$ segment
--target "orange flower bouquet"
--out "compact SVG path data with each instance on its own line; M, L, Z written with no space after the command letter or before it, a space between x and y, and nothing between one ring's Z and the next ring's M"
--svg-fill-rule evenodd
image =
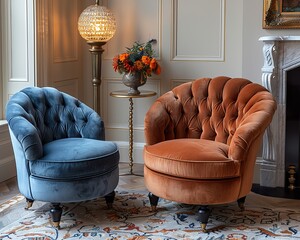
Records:
M155 40L151 40L144 44L135 42L131 48L127 48L127 51L118 55L114 57L113 62L113 67L115 71L121 73L119 74L126 73L130 73L137 72L141 72L144 78L150 77L153 73L158 75L161 71L161 68L157 61L153 56L155 51L152 48L152 42Z

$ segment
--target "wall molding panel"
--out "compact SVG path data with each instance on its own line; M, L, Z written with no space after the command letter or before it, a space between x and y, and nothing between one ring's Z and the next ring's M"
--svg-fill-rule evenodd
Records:
M225 0L204 0L200 1L196 0L172 0L172 35L171 52L173 60L198 61L224 61L225 31Z
M3 16L1 16L3 40L2 46L3 54L3 77L8 80L3 82L3 87L4 95L8 97L8 96L25 87L34 85L35 71L35 49L34 32L35 28L34 11L34 4L33 0L17 1L19 0L5 0L1 3L3 8ZM4 106L8 99L7 97L4 101Z
M78 34L77 25L78 17L75 13L79 12L78 8L77 3L71 5L69 1L53 0L52 3L53 14L51 18L53 23L53 39L53 59L54 63L59 63L63 62L76 61L78 60L78 55L79 51L78 46L78 41L75 40L78 38ZM68 21L64 20L68 18Z
M170 80L171 84L171 88L173 89L175 87L180 85L181 84L195 80L196 79L172 79Z
M27 0L21 2L16 0L11 0L13 1L9 1L9 6L8 19L7 23L9 24L8 28L8 37L7 48L9 52L7 56L10 56L9 61L9 82L27 82L29 77L28 68L28 55L30 54L30 50L28 44L30 41L28 32L29 28L27 18L28 20L28 10L27 6L28 2ZM22 6L15 6L20 5Z
M79 88L78 88L80 79L76 78L72 78L74 79L67 79L56 81L54 81L54 87L60 89L60 91L66 92L67 93L75 93L79 92Z

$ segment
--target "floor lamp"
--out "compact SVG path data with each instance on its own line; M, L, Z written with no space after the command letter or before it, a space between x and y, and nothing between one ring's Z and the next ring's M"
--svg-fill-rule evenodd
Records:
M99 0L96 0L95 4L88 7L83 11L79 17L78 22L78 30L80 34L87 42L90 46L90 50L92 57L92 71L93 77L92 81L93 87L93 107L96 112L100 115L100 96L101 74L101 62L102 54L104 50L102 47L104 44L114 36L116 29L116 21L113 14L105 7L99 5Z

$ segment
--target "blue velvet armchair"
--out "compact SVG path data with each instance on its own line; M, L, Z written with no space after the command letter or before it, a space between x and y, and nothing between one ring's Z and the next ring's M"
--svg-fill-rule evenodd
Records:
M54 88L46 87L42 88L34 87L28 87L13 95L8 102L6 110L6 116L12 141L16 164L18 186L21 193L27 198L27 208L31 207L34 200L53 203L50 212L54 226L59 228L62 212L61 203L85 201L101 197L105 197L108 207L112 205L115 195L114 191L119 182L119 150L117 145L113 142L105 140L104 123L100 116L93 110L75 98Z

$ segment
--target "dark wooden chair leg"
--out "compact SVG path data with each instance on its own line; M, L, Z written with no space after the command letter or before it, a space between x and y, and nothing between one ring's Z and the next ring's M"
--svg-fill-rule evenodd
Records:
M62 208L59 203L52 203L52 208L50 209L51 219L52 217L53 226L57 228L60 228L60 223L62 212Z
M158 197L150 192L149 192L148 196L149 198L151 207L151 211L156 211L158 203L159 197Z
M245 203L246 196L243 197L237 200L239 208L242 210L240 211L244 211L245 209L244 203Z
M202 228L203 232L207 232L206 227L211 211L208 207L209 206L200 206L198 213L199 211L199 219L201 226L201 230Z
M34 200L26 198L26 205L25 210L27 210L31 207L32 207Z
M103 198L105 198L108 209L111 209L115 198L115 191L114 191L110 193Z

